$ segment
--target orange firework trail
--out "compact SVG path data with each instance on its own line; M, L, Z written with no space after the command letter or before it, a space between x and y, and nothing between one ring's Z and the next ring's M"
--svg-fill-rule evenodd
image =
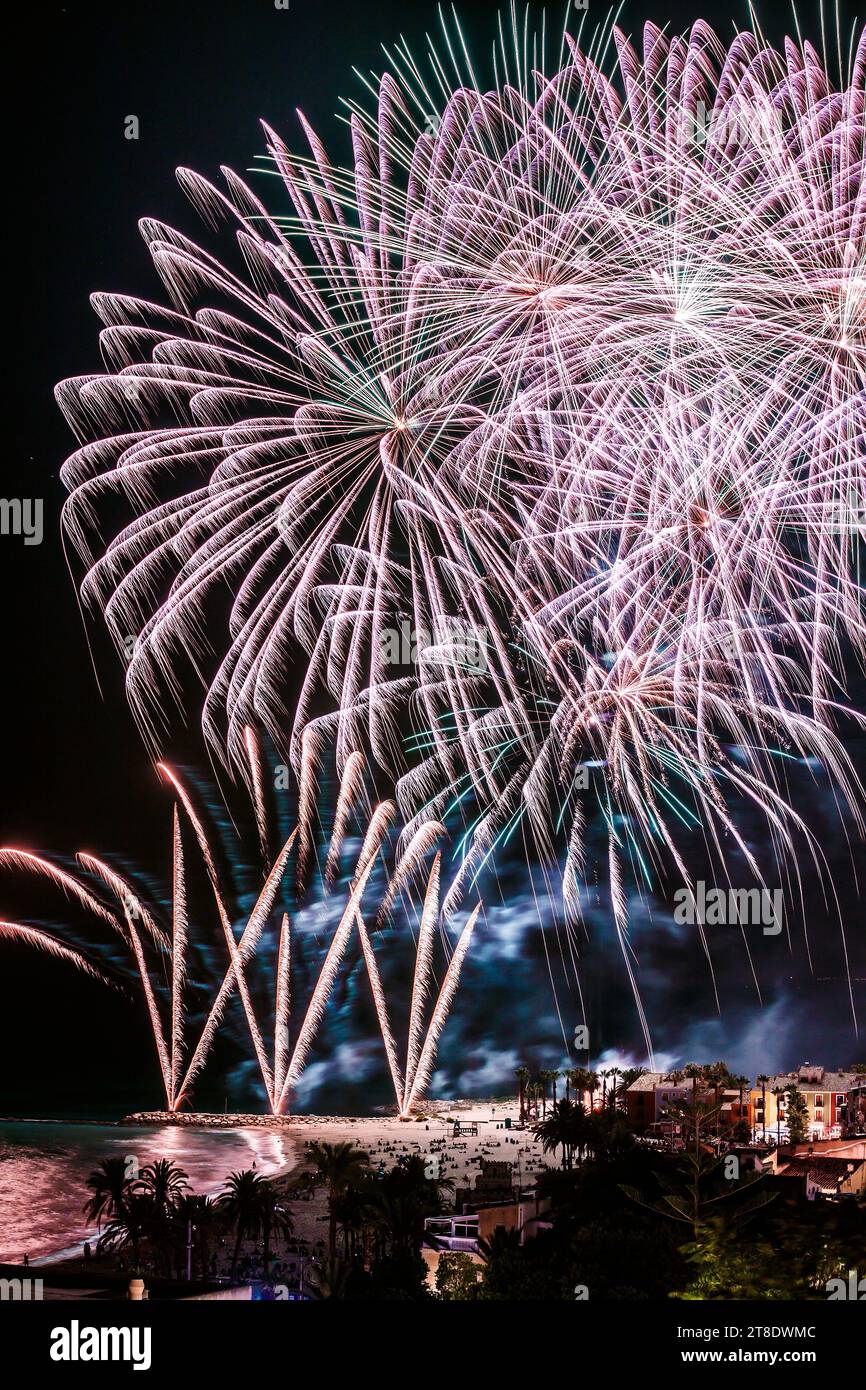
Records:
M445 830L439 822L417 827L389 872L385 845L397 814L395 803L385 800L368 813L364 758L356 752L347 758L338 794L321 888L333 891L345 851L350 823L360 819L363 834L337 927L331 937L294 1042L290 1049L292 1006L292 926L288 913L282 913L272 980L274 1013L273 1058L271 1062L254 1007L248 974L258 966L264 932L285 879L293 850L310 863L317 848L313 828L315 770L308 764L300 804L306 828L295 826L267 873L251 911L240 929L233 926L206 827L180 777L166 763L157 769L173 790L171 928L168 936L131 881L98 856L83 851L76 856L83 872L109 894L120 910L114 911L82 880L44 858L21 849L0 849L0 862L44 876L117 932L130 952L143 995L169 1113L187 1103L208 1058L231 998L237 991L271 1111L282 1115L302 1074L356 927L371 988L398 1110L404 1114L429 1079L438 1038L448 1013L471 932L463 931L426 1032L422 1020L432 978L434 933L439 917L440 854L436 854L428 876L420 917L410 1009L405 1077L401 1072L376 953L362 913L364 896L377 865L385 875L378 912L379 921L392 909L398 893L408 900L413 879ZM187 1052L186 998L190 984L188 958L191 943L186 859L180 811L192 827L227 951L227 968L210 999L195 1046ZM53 953L99 979L106 977L82 955L50 934L7 922L1 934ZM155 951L159 962L170 961L165 1021L160 1006L160 989L148 960L148 951ZM253 782L256 823L260 841L267 845L267 811L260 774ZM260 764L259 743L250 729L244 739L251 763ZM304 755L311 760L314 752L308 743Z

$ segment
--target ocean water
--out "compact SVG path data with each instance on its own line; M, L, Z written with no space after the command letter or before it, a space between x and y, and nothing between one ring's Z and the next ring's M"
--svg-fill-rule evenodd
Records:
M265 1129L201 1130L170 1126L149 1127L31 1121L0 1121L0 1262L19 1262L26 1252L33 1262L52 1256L76 1253L87 1239L95 1239L96 1232L85 1219L83 1209L90 1193L85 1180L104 1158L120 1155L134 1157L140 1167L159 1158L170 1159L187 1173L191 1189L198 1193L218 1192L230 1172L253 1167L264 1176L295 1164L299 1140Z

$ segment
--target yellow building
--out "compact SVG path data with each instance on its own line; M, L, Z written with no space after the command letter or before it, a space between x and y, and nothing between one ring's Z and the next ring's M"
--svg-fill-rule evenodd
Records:
M756 1085L751 1092L751 1106L754 1128L758 1134L765 1133L767 1138L787 1138L787 1117L785 1091L794 1086L802 1096L808 1110L807 1131L810 1136L817 1139L832 1138L842 1134L847 1123L849 1092L856 1088L859 1078L853 1073L826 1070L822 1067L806 1063L793 1072L769 1077L763 1087Z

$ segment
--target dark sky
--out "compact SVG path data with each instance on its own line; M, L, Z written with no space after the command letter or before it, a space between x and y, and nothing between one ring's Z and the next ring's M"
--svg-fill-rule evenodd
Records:
M60 466L71 446L67 429L53 401L52 386L65 376L99 369L96 321L87 298L97 288L161 297L137 224L147 214L200 234L196 216L174 179L175 166L188 165L212 177L222 163L246 171L263 148L257 120L264 117L293 143L298 139L293 109L299 106L336 151L341 137L334 116L338 96L359 93L350 67L381 68L379 45L403 33L416 48L437 24L435 4L392 0L291 0L289 11L277 10L271 0L136 0L43 2L23 7L12 59L22 84L10 160L13 245L7 263L7 287L12 291L12 382L6 409L12 424L12 457L4 459L4 496L44 496L46 536L42 546L26 548L13 538L0 538L4 624L6 725L0 840L61 852L85 846L126 857L158 873L165 867L167 808L124 701L120 666L97 625L89 628L100 685L96 680L59 538ZM152 1066L144 1031L127 1006L71 979L68 971L17 951L0 956L0 1037L6 1066L0 1087L0 1112L92 1111L95 1093L108 1109L128 1099L127 1077ZM748 13L744 4L655 2L624 5L622 26L636 30L646 15L679 28L701 14L725 34ZM487 42L496 4L460 4L471 37ZM195 718L188 734L179 728L174 755L201 764ZM1 884L0 917L27 912L27 893ZM140 140L123 139L124 118L133 113L140 119ZM775 2L764 24L772 37L786 8Z

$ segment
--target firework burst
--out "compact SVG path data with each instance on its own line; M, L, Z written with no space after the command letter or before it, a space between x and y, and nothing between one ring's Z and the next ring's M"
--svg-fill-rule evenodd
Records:
M341 771L366 753L393 784L410 839L428 823L461 814L469 830L467 861L443 900L447 909L518 822L546 865L565 852L566 916L578 907L585 819L575 775L591 759L599 770L614 923L632 981L622 855L644 868L673 864L690 881L676 845L676 821L693 817L721 854L721 831L759 872L735 820L738 803L758 807L782 862L805 827L788 802L776 755L818 760L854 807L863 793L833 727L843 710L846 662L866 655L861 558L866 526L866 180L864 176L864 35L839 40L839 66L802 39L773 50L757 30L723 43L703 21L679 37L647 23L637 46L612 25L564 37L553 62L518 19L494 55L496 83L483 90L455 28L424 68L403 46L388 54L389 71L371 86L375 109L348 103L352 162L340 166L301 117L310 153L299 157L265 127L278 211L229 170L222 190L186 169L179 178L210 223L234 226L241 262L234 271L182 233L149 219L141 228L173 309L121 295L96 295L107 373L63 383L58 400L83 444L66 464L65 530L87 565L82 590L125 650L134 638L127 692L148 737L160 740L159 699L189 665L207 684L203 721L209 743L243 765L247 724L261 724L304 773L305 751L334 744ZM216 665L209 665L202 620L228 590L233 604ZM389 661L387 636L407 625L423 639L408 670ZM92 543L121 501L129 518L103 550Z

